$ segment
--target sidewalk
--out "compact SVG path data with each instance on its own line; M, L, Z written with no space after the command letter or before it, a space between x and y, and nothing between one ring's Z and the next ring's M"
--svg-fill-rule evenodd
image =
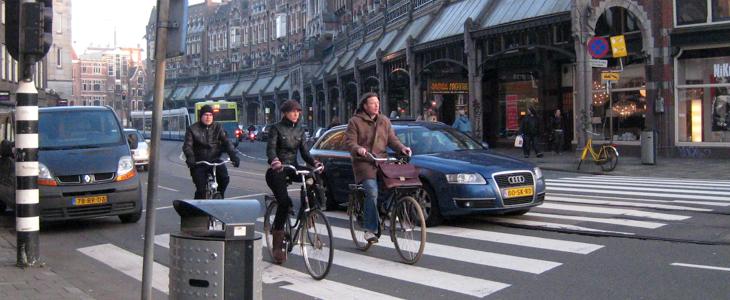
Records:
M730 180L730 161L718 159L661 158L657 157L655 165L642 165L640 157L626 156L620 156L617 166L613 171L607 172L602 171L600 167L591 161L584 161L579 171L577 170L579 153L573 152L564 152L559 155L552 152L544 152L544 157L538 159L533 152L529 158L523 158L522 148L496 148L491 151L529 161L546 170L561 171L588 174L597 174L619 176L658 177L673 178L719 180Z
M94 299L81 290L73 286L62 277L54 272L52 268L48 266L36 267L23 269L16 267L16 254L17 256L15 231L6 224L0 227L0 299ZM5 219L13 216L4 213L0 218ZM2 223L7 223L4 219Z

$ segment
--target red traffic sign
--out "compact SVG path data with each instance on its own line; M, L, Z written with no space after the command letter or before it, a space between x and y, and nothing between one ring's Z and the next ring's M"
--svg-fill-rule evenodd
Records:
M609 42L605 37L593 37L588 43L588 51L593 58L603 58L608 54L611 49Z

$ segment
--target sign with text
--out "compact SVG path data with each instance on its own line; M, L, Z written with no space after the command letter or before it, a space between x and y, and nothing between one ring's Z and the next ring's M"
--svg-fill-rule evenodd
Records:
M601 74L602 80L611 81L618 81L620 78L620 73L618 72L602 72Z
M608 60L600 59L591 59L590 62L591 67L596 68L607 68L608 66Z
M610 37L611 47L614 59L615 58L626 57L628 54L626 45L624 35L617 35L619 36L614 36Z
M454 94L469 93L469 87L467 82L430 82L430 89L432 93L449 94Z
M518 117L519 113L518 110L518 96L513 94L511 95L506 95L505 99L506 101L506 130L519 130Z

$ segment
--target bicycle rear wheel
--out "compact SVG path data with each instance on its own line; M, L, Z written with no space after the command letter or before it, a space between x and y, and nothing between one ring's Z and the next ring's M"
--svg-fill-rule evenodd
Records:
M403 196L395 204L391 218L390 232L396 249L403 261L408 264L414 264L419 260L423 253L426 242L426 224L422 208L414 198L410 196Z
M278 204L276 201L272 201L268 206L265 213L264 218L264 227L263 231L264 231L265 240L268 252L273 261L273 243L271 231L273 227L273 223L278 209Z
M332 262L334 253L332 232L330 224L323 213L319 210L312 210L306 216L301 233L301 237L300 242L302 254L308 272L314 279L319 280L323 279L329 272Z
M618 154L616 149L612 147L604 147L600 155L600 159L598 159L604 163L600 165L603 171L610 171L614 170L617 164L618 160Z
M362 226L362 217L363 213L362 200L363 195L356 192L352 192L350 196L348 207L348 211L350 230L352 238L356 248L363 251L367 251L371 244L366 240L364 236L365 232Z

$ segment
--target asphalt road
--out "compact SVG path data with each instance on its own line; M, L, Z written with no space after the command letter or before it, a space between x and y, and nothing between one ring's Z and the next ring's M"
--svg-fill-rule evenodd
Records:
M282 267L270 265L268 255L264 251L264 299L341 299L356 298L379 299L393 298L412 299L614 299L619 298L670 299L726 299L730 293L730 183L703 181L690 182L667 179L588 176L571 173L545 172L548 179L548 195L545 204L520 217L464 217L430 229L424 257L414 267L399 263L397 253L384 242L364 253L355 249L349 237L344 212L327 212L336 236L334 265L326 280L316 281L309 279L300 256L292 256ZM41 238L41 257L59 274L97 299L138 299L140 294L143 246L144 220L134 224L121 224L116 217L70 222L43 223ZM179 229L179 218L171 206L174 199L192 198L194 190L187 168L179 158L181 143L164 141L158 191L155 259L158 264L153 282L156 298L167 298L168 234ZM228 198L261 200L269 192L263 177L266 168L263 142L241 144L238 149L245 154L240 169L228 169L232 179L227 194ZM142 173L143 182L147 182L146 173Z

